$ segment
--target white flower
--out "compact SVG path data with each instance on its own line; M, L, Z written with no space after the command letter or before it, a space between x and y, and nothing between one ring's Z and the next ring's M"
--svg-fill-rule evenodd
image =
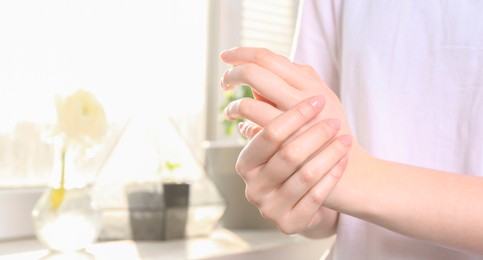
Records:
M71 95L62 98L57 96L56 102L58 125L58 129L64 136L66 143L76 142L84 146L94 143L100 142L106 133L108 126L106 115L102 106L92 94L84 90L79 90Z
M66 167L66 155L68 151L72 151L71 146L75 146L84 152L93 145L101 142L107 132L108 126L106 115L104 109L95 97L90 93L84 90L78 90L77 92L62 98L58 96L56 100L57 116L57 132L60 133L63 140L60 157L61 162L60 169L60 179L58 183L59 187L53 188L50 194L51 211L56 211L62 203L66 192L66 171L71 171L70 167Z

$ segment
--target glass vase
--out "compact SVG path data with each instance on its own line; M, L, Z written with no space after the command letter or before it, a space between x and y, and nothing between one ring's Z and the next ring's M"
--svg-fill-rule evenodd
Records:
M66 149L62 144L58 145L55 154L54 165L50 183L32 210L32 216L35 233L39 241L52 251L65 252L69 252L81 250L97 240L100 228L100 212L94 203L91 194L91 186L87 185L88 175L84 173L80 163L85 159L81 151L73 149Z
M51 250L64 252L75 251L83 249L90 244L96 241L99 231L100 216L98 211L92 203L89 186L79 188L67 189L61 206L54 211L52 205L50 198L53 191L51 187L47 188L35 206L32 212L35 232L38 239L41 242Z

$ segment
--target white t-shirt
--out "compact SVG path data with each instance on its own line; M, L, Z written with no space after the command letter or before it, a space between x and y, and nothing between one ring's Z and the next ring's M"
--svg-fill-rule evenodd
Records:
M379 158L458 173L483 176L483 1L406 0L402 1L378 0L367 1L361 0L305 0L302 13L294 56L294 62L312 65L323 79L338 93L346 110L350 125L360 144L370 153ZM331 254L333 259L483 259L477 256L406 237L380 227L341 213L338 226L337 239Z

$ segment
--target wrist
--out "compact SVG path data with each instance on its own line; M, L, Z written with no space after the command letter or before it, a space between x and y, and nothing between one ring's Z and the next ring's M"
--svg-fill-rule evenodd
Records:
M347 167L344 173L336 186L324 203L324 206L343 213L356 216L361 216L369 213L371 209L371 192L375 190L370 187L371 181L371 175L375 172L371 169L377 168L377 164L379 164L379 160L369 154L356 142L354 142L349 153L349 159Z

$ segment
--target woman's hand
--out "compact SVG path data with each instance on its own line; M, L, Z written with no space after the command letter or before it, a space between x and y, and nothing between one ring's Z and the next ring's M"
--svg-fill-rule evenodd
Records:
M237 170L247 184L246 193L247 199L259 208L263 216L275 222L281 230L287 233L301 233L311 237L321 237L329 235L334 231L338 213L323 206L347 166L348 155L352 142L351 134L339 99L324 83L309 66L293 64L288 60L265 49L253 48L238 48L222 52L221 60L235 66L225 72L221 82L222 89L228 90L247 84L252 88L256 99L243 99L231 102L224 112L228 119L244 118L252 122L240 124L240 132L251 140L239 156L237 164ZM307 108L307 102L314 102L318 105ZM319 105L324 104L324 109Z
M341 123L340 134L351 134L341 103L335 93L322 81L310 66L294 64L286 58L262 48L249 48L241 47L225 51L220 55L223 62L230 64L235 66L225 72L221 82L222 88L226 90L232 89L242 85L249 85L252 89L257 100L265 101L282 111L286 111L302 100L306 98L318 95L323 95L326 101L325 109L315 118L311 124L329 118L337 118ZM248 109L244 109L245 105L248 107L252 104L243 104L248 100L242 100L240 104L240 117L246 118L245 113L248 113ZM262 123L266 123L275 115L270 115L265 117Z
M340 122L336 119L329 119L320 121L302 131L301 129L309 122L318 116L323 109L325 101L322 96L315 96L304 100L286 112L282 113L277 109L259 101L253 101L252 105L256 112L276 117L262 128L258 128L256 135L244 133L253 138L241 152L236 166L237 170L246 183L246 196L249 201L258 207L264 217L276 223L283 232L292 234L309 230L321 222L327 209L322 207L325 200L340 178L347 164L347 154L351 145L351 139L349 135L336 136L340 128ZM239 106L233 105L227 111L227 117L236 118L240 113ZM262 122L254 116L252 120ZM247 123L245 129L252 127Z

